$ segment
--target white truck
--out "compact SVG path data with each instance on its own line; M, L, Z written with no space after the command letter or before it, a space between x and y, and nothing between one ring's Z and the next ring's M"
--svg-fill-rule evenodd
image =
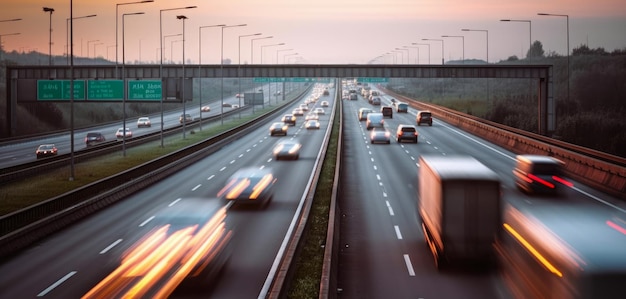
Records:
M495 255L493 246L499 234L501 223L501 210L500 206L501 196L499 175L472 157L466 156L420 156L419 163L419 186L418 209L425 240L433 254L437 268L441 269L453 262L495 262Z

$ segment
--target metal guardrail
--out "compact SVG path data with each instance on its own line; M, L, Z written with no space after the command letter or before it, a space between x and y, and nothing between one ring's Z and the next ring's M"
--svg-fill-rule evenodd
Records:
M435 116L445 120L449 123L490 141L517 154L533 154L554 156L565 162L565 170L568 176L576 180L591 186L601 191L612 195L626 201L626 159L591 149L586 148L525 131L492 122L436 105L424 103L384 89L386 93L407 103L414 108L421 110L430 110Z

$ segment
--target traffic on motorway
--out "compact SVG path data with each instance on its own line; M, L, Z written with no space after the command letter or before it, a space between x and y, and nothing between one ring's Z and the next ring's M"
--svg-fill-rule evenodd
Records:
M57 234L0 265L0 271L12 275L0 278L3 296L79 297L98 298L105 294L124 294L131 297L151 296L236 298L265 297L269 278L276 273L276 265L300 205L306 198L336 107L342 104L344 144L338 206L341 212L336 296L341 298L621 298L626 291L622 283L626 276L626 204L564 176L563 162L553 157L530 154L515 154L461 130L433 116L430 111L418 110L384 93L384 88L345 80L337 84L318 84L304 97L285 108L254 131L243 136L182 171ZM193 285L194 277L205 277L203 286ZM179 124L181 112L171 113L172 122ZM212 217L190 217L199 210ZM219 275L206 274L208 269L219 269ZM149 115L152 130L158 120ZM178 218L180 208L187 217Z

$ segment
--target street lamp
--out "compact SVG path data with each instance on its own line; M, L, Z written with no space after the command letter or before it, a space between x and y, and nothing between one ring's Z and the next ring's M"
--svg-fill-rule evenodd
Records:
M242 107L241 102L242 95L241 88L241 42L241 38L245 37L258 36L262 34L263 33L254 33L256 34L252 34L240 35L238 38L238 82L239 106ZM254 113L254 104L252 105L253 109L253 115ZM241 117L241 111L238 116Z
M118 10L119 6L126 5L137 4L154 2L154 0L145 0L143 1L129 2L116 4L116 15L115 26L116 24L115 31L115 54L116 60L115 75L117 78L118 74L117 70L118 62L118 14Z
M184 40L180 39L182 40L174 40L170 42L171 47L170 48L170 64L175 64L174 60L173 59L173 47L174 43L178 42L182 42Z
M114 48L117 46L115 45L110 45L108 46L107 47L106 58L107 62L109 60L109 56L108 53L109 55L109 50L110 48Z
M263 64L263 49L266 47L278 46L285 45L285 43L279 43L275 44L263 45L261 47L261 64Z
M403 51L407 51L407 59L406 64L408 64L409 58L409 49L403 48L397 48L399 47L395 48L395 50ZM404 59L403 52L401 52L402 54L401 53L402 60L402 64L405 64Z
M87 59L89 56L89 52L91 42L92 43L99 42L99 40L90 40L88 41L87 42Z
M416 49L416 55L415 64L418 64L419 58L419 47L417 46L405 46L407 45L403 46L404 48L411 49L411 48ZM409 63L408 61L407 63Z
M185 7L174 8L164 9L160 9L160 20L159 18L160 25L160 33L159 38L161 51L160 60L160 73L159 71L161 82L163 82L163 46L164 40L163 42L162 25L162 13L165 11L181 10L186 9L190 9L197 8L197 6L189 6ZM161 143L161 147L164 147L164 120L164 113L163 109L164 95L162 91L161 104L161 126L160 135Z
M440 41L442 45L442 50L441 54L442 58L442 65L444 65L444 40L440 39L423 39L421 40L434 41ZM430 54L430 49L429 52Z
M68 65L70 64L70 46L73 54L73 34L72 35L72 46L68 40L68 39L70 35L69 30L69 26L70 20L82 19L85 18L89 18L97 16L96 14L91 14L93 15L89 15L71 18L67 18L66 23L66 53L67 57ZM72 25L73 25L73 21L72 20ZM73 33L73 29L72 32Z
M2 42L2 36L10 36L15 35L19 35L22 33L10 33L8 34L0 34L0 54L1 56L2 52L2 45L1 40ZM2 57L0 56L0 61L3 59L1 59Z
M221 49L220 54L221 52L220 61L221 85L221 101L220 110L221 108L220 119L222 126L223 124L223 117L224 87L223 62L223 41L224 29L226 28L230 28L247 26L247 24L239 24L235 25L221 26Z
M486 60L487 64L489 63L488 54L488 44L489 46L488 37L488 30L474 29L460 29L463 31L470 31L485 32L486 34Z
M288 56L294 56L300 54L298 53L289 53L291 54L287 54L283 56L283 64L287 63L285 61L285 60L287 57ZM287 58L287 62L288 64L288 60Z
M255 40L266 39L273 38L273 36L266 36L268 37L255 38L251 39L251 64L253 64L253 52L254 46L253 48L254 42Z
M162 44L166 42L166 38L171 37L182 36L182 33L180 33L178 34L165 35L163 38ZM160 50L163 54L163 50L166 49L166 48ZM171 56L170 59L172 58L172 55L169 56ZM172 48L172 44L171 42L171 46ZM170 51L172 50L171 48ZM171 61L170 62L171 64Z
M424 43L412 43L412 45L418 45L416 46L424 45L428 47L428 64L432 63L430 61L430 44Z
M51 37L52 39L52 22L51 17L52 19L52 14L54 11L54 9L49 7L43 7L43 11L45 12L49 12L49 24L50 22L49 29L49 64L51 67L52 63L52 56L51 52L52 42Z
M96 43L95 45L94 43L93 54L94 56L92 57L96 58L96 48L98 45L102 45L105 43Z
M220 27L227 26L224 24L220 24L218 25L214 25L200 26L199 29L199 59L198 70L200 75L201 73L201 67L202 61L201 63L202 51L202 34L201 36L202 29L207 28L216 27ZM200 130L202 130L202 79L201 74L198 80L199 80L199 95L200 117Z
M463 65L465 61L464 50L464 36L458 35L442 35L442 37L446 37L446 38L450 37L454 37L461 38L462 40L462 61Z
M532 64L532 31L531 20L517 20L507 19L503 19L499 21L506 22L527 22L529 25L529 48L528 52L529 60L529 64Z
M185 68L184 70L185 64L185 21L187 17L183 15L180 15L176 16L177 19L182 20L183 39L182 40L183 46L182 53L183 51L182 58L182 92L183 110L183 139L187 138L186 137L186 131L185 133L186 124L186 110L185 87Z
M261 48L261 64L263 64L263 50L265 47L278 46L285 45L285 43L276 43L278 44L262 45ZM271 82L269 82L268 87L268 103L271 104L271 95L272 97L271 90Z
M126 112L125 105L127 96L125 64L125 31L124 27L125 21L125 17L131 15L141 15L145 12L136 12L134 13L127 13L122 15L122 58L123 62L122 67L122 79L124 92L123 93L123 134L122 143L123 155L125 158L126 154Z
M567 29L566 27L567 33L567 100L569 100L570 96L570 75L569 77L570 69L570 59L569 32L569 16L564 14L556 14L542 13L538 13L538 15L543 16L552 16L565 17L566 19L566 23Z

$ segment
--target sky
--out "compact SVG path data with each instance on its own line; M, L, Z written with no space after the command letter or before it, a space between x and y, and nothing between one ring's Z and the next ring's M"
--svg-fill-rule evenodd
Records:
M621 0L316 0L156 0L152 3L136 4L121 4L138 1L73 0L74 31L74 56L101 57L116 62L116 9L118 24L117 59L121 64L123 56L127 63L160 63L160 26L165 40L162 53L164 61L182 62L184 56L187 63L219 64L222 57L236 63L263 63L352 64L381 63L440 64L442 60L479 59L494 63L512 56L524 57L531 41L541 41L545 52L566 55L569 19L569 51L584 44L591 48L603 47L607 51L626 48L626 3ZM21 18L20 21L0 22L0 36L3 49L8 51L49 53L50 15L43 7L52 7L52 55L65 55L67 43L67 21L70 17L70 0L0 0L0 21ZM161 11L185 6L198 6L193 9ZM540 16L536 13L560 14L570 16ZM221 24L234 27L203 27ZM178 14L186 16L184 21L177 19ZM519 20L501 23L501 19ZM97 16L88 18L78 18L93 14ZM437 39L443 41L427 41L422 39ZM461 31L461 29L482 30L478 31ZM140 15L130 15L137 12L145 13Z

